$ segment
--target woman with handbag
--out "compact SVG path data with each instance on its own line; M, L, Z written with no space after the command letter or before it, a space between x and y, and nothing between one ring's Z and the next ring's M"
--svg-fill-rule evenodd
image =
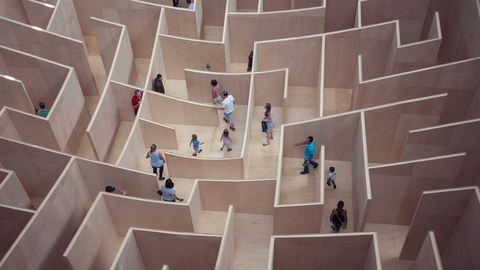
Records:
M337 205L337 209L333 208L330 216L330 221L332 225L331 227L333 231L338 233L340 231L340 227L341 227L346 230L348 220L347 216L347 212L344 208L343 210L344 205L344 201L339 201Z

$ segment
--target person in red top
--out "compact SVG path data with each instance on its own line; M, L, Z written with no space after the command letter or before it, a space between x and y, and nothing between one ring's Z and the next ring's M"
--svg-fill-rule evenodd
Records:
M142 93L139 89L135 90L135 94L132 98L131 100L132 106L134 110L134 114L137 115L138 110L142 99Z

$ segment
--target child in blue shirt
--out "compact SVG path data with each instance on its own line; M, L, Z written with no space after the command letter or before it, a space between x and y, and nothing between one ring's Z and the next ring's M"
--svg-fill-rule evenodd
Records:
M202 152L202 149L199 148L199 144L200 145L204 144L204 142L200 142L196 134L192 134L192 140L190 142L189 146L192 146L193 143L193 148L195 152L194 151L193 156L197 156L198 153Z

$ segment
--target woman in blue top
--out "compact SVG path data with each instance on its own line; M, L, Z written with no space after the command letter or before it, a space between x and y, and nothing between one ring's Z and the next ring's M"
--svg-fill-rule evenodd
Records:
M156 149L156 145L152 144L149 152L147 152L146 159L150 158L150 162L153 169L153 173L157 175L157 169L159 169L159 180L164 180L163 174L164 164L166 163L165 159L161 153Z
M315 170L318 166L318 163L317 163L313 160L315 151L315 148L312 136L308 136L306 141L301 143L297 143L293 145L296 145L294 146L305 145L304 152L304 164L303 162L304 170L299 173L303 175L309 173L309 164L311 164Z
M176 196L176 192L174 188L174 184L171 178L168 178L165 183L166 184L161 186L162 197L163 201L174 202L177 200L181 202L183 202L183 199Z

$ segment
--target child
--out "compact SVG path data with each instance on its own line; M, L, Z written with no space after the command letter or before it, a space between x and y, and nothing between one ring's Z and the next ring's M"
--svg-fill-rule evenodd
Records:
M199 145L205 144L203 143L205 142L200 142L196 134L193 134L192 137L192 139L189 145L190 147L193 143L193 148L195 152L194 151L193 156L197 156L197 153L201 153L202 151L202 149L199 149Z
M330 187L331 183L333 183L333 188L336 189L335 178L336 174L335 169L334 167L330 167L329 170L327 183Z
M230 146L232 141L230 137L229 138L229 133L228 129L225 129L223 132L222 137L221 135L220 141L224 140L223 141L223 146L221 147L221 151L223 151L224 147L227 146L227 151L231 151L233 149Z

